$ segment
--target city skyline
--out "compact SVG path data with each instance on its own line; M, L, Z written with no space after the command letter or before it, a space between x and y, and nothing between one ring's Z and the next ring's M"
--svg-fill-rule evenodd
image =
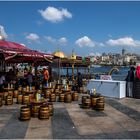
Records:
M5 36L6 40L24 44L30 48L36 50L54 53L53 52L59 49L66 54L70 55L73 49L77 55L88 56L86 55L100 54L104 52L107 53L111 52L114 53L120 53L123 48L131 52L136 53L140 52L140 32L139 28L140 22L140 2L136 1L134 2L130 1L124 2L118 1L114 2L108 1L109 2L83 1L69 1L65 2L61 1L22 1L23 2L16 1L12 2L4 1L0 1L0 16L1 18L0 23L1 33Z

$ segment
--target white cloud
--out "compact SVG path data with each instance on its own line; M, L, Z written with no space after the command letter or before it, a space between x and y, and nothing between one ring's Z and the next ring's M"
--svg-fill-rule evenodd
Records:
M19 45L25 46L26 46L26 45L22 43Z
M89 52L89 56L101 56L101 53L95 52L96 53L91 52L90 54Z
M56 43L56 39L55 39L50 36L44 36L45 40L46 38L48 42L51 43Z
M1 25L0 26L0 34L5 38L9 37L8 36L6 32L5 31L4 27Z
M34 33L30 33L30 34L26 36L26 40L27 39L31 41L38 41L40 37L36 34Z
M50 7L50 6L44 10L39 10L39 12L44 19L49 21L55 23L62 21L65 17L68 18L72 18L72 14L66 9L63 8L59 9L58 9L54 7Z
M106 43L111 46L130 46L131 47L132 46L136 47L134 46L140 46L140 41L138 40L134 40L133 38L129 37L123 37L125 38L120 38L115 40L111 39L109 39Z
M105 46L104 43L100 42L98 42L94 43L98 46L103 47Z
M63 37L58 40L58 44L61 46L66 46L68 41L67 40L65 37Z
M95 44L89 37L85 36L80 38L74 43L80 47L84 47L85 46L90 47L94 47L95 45Z

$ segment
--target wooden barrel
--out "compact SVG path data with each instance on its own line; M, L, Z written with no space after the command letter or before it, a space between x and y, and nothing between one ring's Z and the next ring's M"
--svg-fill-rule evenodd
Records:
M82 93L83 93L83 87L80 87L80 88L79 92Z
M90 108L91 106L91 101L90 97L86 96L85 97L84 99L83 97L82 106L84 108Z
M90 97L91 99L91 107L94 107L92 108L96 107L97 99L100 99L97 97Z
M2 98L0 98L0 107L3 105Z
M30 107L26 106L22 106L20 109L20 120L24 121L29 120L30 120L31 116L31 114Z
M13 99L13 91L8 91L8 94L10 97L11 95Z
M105 110L104 109L105 104L103 100L98 99L96 105L96 110L101 111Z
M51 116L52 116L54 111L53 104L54 103L49 102L48 104L50 115Z
M76 92L75 91L72 95L72 100L74 101L78 101L78 93Z
M24 95L20 94L19 94L17 98L17 102L18 104L22 104L22 96Z
M55 102L56 101L56 97L55 93L51 93L50 96L50 100L51 102Z
M50 114L49 107L45 105L41 105L43 106L40 106L39 111L39 119L49 119Z
M26 86L26 91L30 91L30 87L28 86Z
M32 93L30 94L29 95L29 99L30 101L35 98L34 94Z
M55 92L56 96L59 96L60 92L60 89L56 88L58 89L55 89Z
M104 96L99 96L99 99L103 101L104 103L105 101L105 100Z
M24 92L28 91L30 91L25 88L27 87L23 87L22 90L22 92L26 93Z
M18 96L19 91L18 90L14 90L13 97L15 98L19 97Z
M12 105L13 103L13 97L8 95L6 98L5 103L5 105Z
M89 98L89 96L82 96L82 101L81 101L83 106L83 103L84 105L85 99Z
M37 90L38 95L39 94L42 94L42 90Z
M30 99L29 95L23 95L22 98L22 104L27 105L30 103Z
M55 90L55 88L51 88L51 92L52 94Z
M33 105L31 108L31 116L35 118L39 116L39 111L40 105Z
M32 86L32 90L35 90L35 86Z
M44 92L44 96L46 99L50 98L51 92L49 90L45 90Z
M72 101L72 95L70 93L66 93L64 99L65 103L71 103Z
M8 92L4 92L4 96L3 97L5 101L7 96L8 96Z
M59 100L60 102L64 102L65 95L66 94L62 93L59 95Z
M21 93L22 89L22 86L19 86L18 88L18 92L19 90Z
M61 89L62 87L62 85L57 84L56 87L56 89Z

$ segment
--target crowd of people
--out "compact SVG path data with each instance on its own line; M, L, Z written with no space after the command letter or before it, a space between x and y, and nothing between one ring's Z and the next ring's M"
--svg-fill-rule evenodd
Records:
M4 87L7 87L8 85L8 83L13 84L15 87L15 89L18 88L18 85L22 85L24 87L28 85L29 86L36 86L36 88L39 88L41 84L45 86L46 85L47 87L48 81L49 81L51 77L49 73L48 67L44 67L43 70L37 70L37 77L36 77L34 72L30 69L25 68L24 70L19 70L13 71L15 70L11 69L7 72L1 72L0 75L0 92L2 92Z

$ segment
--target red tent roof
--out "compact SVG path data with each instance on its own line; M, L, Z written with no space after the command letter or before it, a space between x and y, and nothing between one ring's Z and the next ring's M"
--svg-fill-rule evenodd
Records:
M44 59L42 60L47 59L52 59L53 56L51 54L47 54L34 50L32 50L25 46L17 43L3 40L0 40L0 52L4 54L5 58L5 60L8 60L16 57L17 56L21 56L22 60L24 58L22 57L29 59L29 57L31 58L35 58Z
M0 48L5 49L16 49L25 50L23 49L31 50L29 48L23 45L13 42L8 41L0 40Z

